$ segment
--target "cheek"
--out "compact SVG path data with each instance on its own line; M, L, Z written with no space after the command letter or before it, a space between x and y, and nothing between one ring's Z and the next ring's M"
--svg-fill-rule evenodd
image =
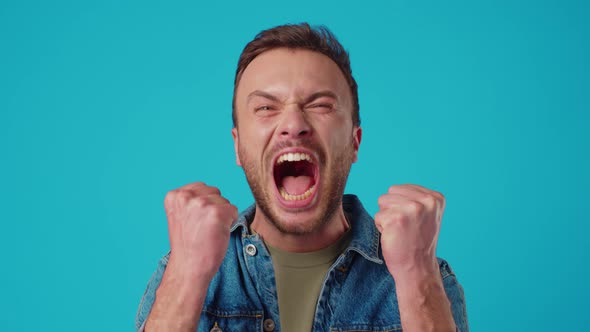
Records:
M332 130L328 132L330 136L329 137L331 148L335 151L340 152L348 148L352 143L352 137L349 130L345 130L345 129L339 126L338 130Z
M274 127L272 123L269 119L252 117L247 119L247 123L244 123L243 132L247 138L251 142L256 142L265 141L272 131Z
M259 121L258 120L257 125L254 129L256 137L259 141L265 142L269 141L273 134L276 126L272 123L269 121Z
M244 126L240 132L240 140L239 142L241 153L246 153L250 160L255 160L262 159L265 150L272 136L273 130L267 126L263 125L258 122L248 123L248 126Z

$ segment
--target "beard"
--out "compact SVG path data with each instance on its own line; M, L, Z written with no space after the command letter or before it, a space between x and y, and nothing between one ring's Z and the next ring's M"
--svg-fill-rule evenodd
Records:
M317 212L311 220L293 225L288 224L283 221L279 212L271 204L274 192L267 190L269 184L264 182L264 167L256 164L246 151L247 149L242 144L238 145L238 150L243 169L256 203L265 218L277 228L281 233L296 235L303 235L312 233L324 226L330 221L341 205L342 197L353 160L354 152L352 140L340 151L334 152L331 156L330 169L326 168L326 155L321 147L308 140L304 140L297 143L287 142L280 143L267 154L267 158L263 158L265 165L270 165L272 170L272 157L276 151L288 147L305 147L317 152L319 156L320 185L317 200ZM273 176L269 176L270 180L276 186Z

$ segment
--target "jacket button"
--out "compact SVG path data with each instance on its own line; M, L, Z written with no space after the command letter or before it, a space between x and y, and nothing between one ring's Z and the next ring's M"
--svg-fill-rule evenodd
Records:
M220 328L219 327L217 323L217 321L212 328L211 328L209 332L222 332L224 331Z
M252 244L248 244L245 249L247 254L250 256L255 256L257 252L256 246Z
M265 332L271 332L275 330L275 324L273 320L269 318L269 319L264 320L263 324L263 328Z

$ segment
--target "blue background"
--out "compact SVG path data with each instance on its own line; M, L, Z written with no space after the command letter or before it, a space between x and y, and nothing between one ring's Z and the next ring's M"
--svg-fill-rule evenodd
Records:
M294 2L260 1L229 2L61 1L3 1L0 10L0 331L131 331L141 294L160 257L168 251L167 227L162 202L166 192L189 182L202 181L215 185L242 210L253 201L242 172L235 164L230 129L233 74L241 48L260 30L283 23L305 21L330 27L349 51L359 88L364 133L359 162L353 168L347 191L358 194L372 213L377 211L376 199L392 184L417 183L445 193L447 207L437 253L451 262L466 293L472 331L582 331L588 327L588 254L590 166L588 132L590 104L589 8L584 1L483 1Z

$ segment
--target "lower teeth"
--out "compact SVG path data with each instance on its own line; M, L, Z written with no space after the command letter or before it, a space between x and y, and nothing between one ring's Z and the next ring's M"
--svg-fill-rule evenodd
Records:
M292 195L288 193L287 192L284 188L280 188L280 193L282 197L286 200L290 201L303 200L311 196L312 193L315 188L315 186L313 186L310 188L302 194L298 195Z

